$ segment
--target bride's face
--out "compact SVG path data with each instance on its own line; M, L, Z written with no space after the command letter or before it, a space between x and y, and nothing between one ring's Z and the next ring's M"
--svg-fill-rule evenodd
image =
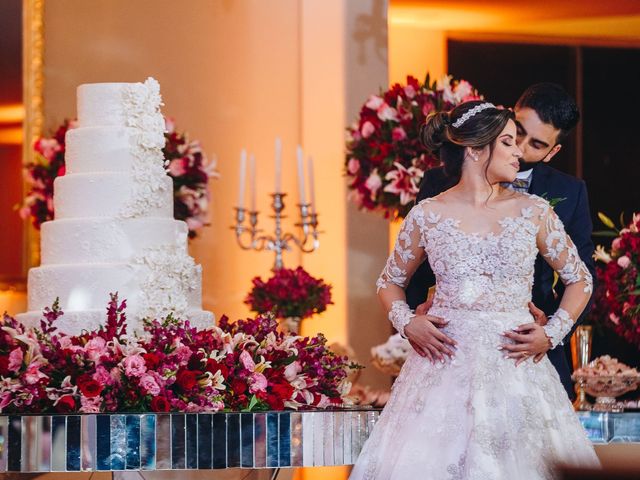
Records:
M514 122L510 119L501 133L500 133L495 142L492 158L486 160L490 162L487 171L487 176L490 183L507 182L513 182L520 167L518 158L522 157L522 152L516 143L517 130ZM489 150L487 146L486 151L487 158Z

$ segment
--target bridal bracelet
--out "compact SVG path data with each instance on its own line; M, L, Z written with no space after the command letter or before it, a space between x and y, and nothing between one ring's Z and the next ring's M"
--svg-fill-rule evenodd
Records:
M414 311L409 306L405 301L400 300L396 300L392 302L391 308L388 314L388 317L394 327L400 334L404 338L406 338L404 331L404 329L415 315Z
M543 328L552 345L552 349L563 342L564 337L570 332L574 324L574 321L566 310L559 308L549 319L547 324Z

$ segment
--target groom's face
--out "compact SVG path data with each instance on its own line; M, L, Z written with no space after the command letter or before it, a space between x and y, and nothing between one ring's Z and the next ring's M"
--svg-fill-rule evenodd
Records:
M552 124L546 123L541 120L536 111L528 107L515 108L516 125L517 129L517 144L523 153L520 163L520 170L524 171L529 169L539 162L549 162L554 155L560 150L561 146L557 141L560 130L555 128Z

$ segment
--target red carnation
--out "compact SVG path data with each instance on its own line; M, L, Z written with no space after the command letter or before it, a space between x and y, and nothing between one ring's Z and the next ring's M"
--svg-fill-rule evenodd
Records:
M76 383L79 389L84 396L90 398L98 396L103 390L103 386L96 381L88 374L84 374L77 378Z
M196 386L197 382L197 377L202 374L202 372L183 369L178 371L176 378L176 383L180 388L182 390L186 392L192 390Z
M231 381L231 389L232 389L234 393L238 395L243 394L247 391L247 387L246 382L238 378L233 378Z
M160 364L161 360L159 355L155 353L151 352L150 353L146 353L142 355L145 361L145 366L146 366L148 370L155 370Z
M76 402L74 398L70 395L63 395L58 401L56 405L56 411L60 413L64 413L73 412L76 407Z
M157 412L166 412L170 411L170 404L166 397L162 396L155 396L151 401L150 407L152 411Z

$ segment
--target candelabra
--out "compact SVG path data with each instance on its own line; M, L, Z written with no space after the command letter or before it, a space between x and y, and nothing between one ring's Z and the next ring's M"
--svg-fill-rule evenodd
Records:
M304 253L314 252L319 246L318 235L323 232L318 231L318 214L311 209L311 205L307 203L298 204L301 221L295 224L302 232L297 234L283 232L282 221L286 217L283 213L285 207L284 200L286 193L273 193L272 207L274 214L270 216L274 221L275 227L273 235L262 234L263 230L258 228L258 211L250 211L242 207L235 207L236 213L236 224L231 228L235 230L237 243L242 249L259 251L270 250L275 253L275 258L273 270L281 269L283 265L282 254L285 250L290 251L292 244L296 246ZM248 213L248 226L245 222Z

